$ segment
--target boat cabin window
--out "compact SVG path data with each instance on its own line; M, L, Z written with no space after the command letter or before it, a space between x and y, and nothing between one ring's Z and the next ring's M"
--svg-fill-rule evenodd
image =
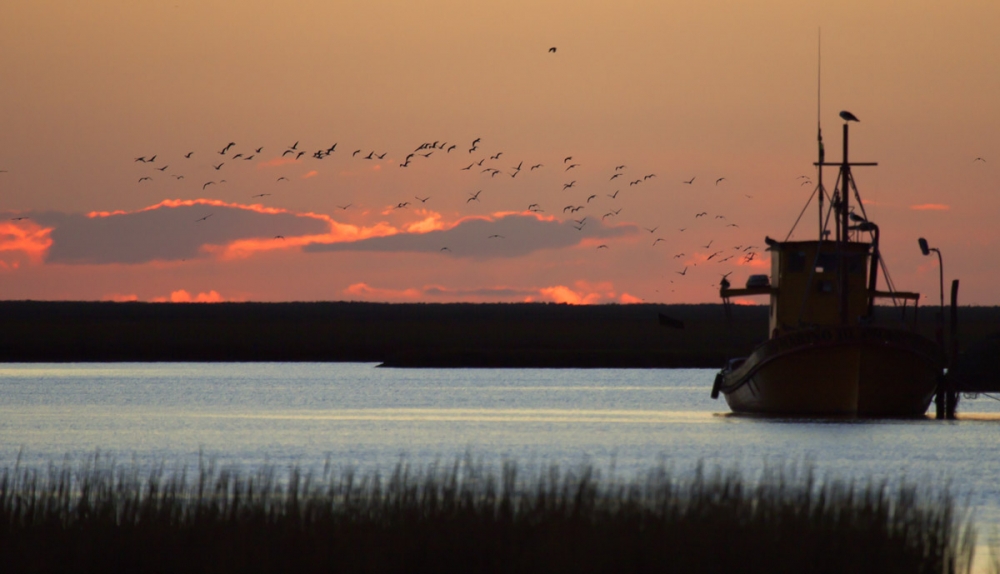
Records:
M815 273L835 273L838 268L838 256L834 253L820 253L817 260ZM858 274L865 272L863 255L857 254L850 254L845 257L848 271L851 274Z
M789 252L787 255L787 261L786 272L804 272L806 265L806 255L804 251L800 251L796 252Z
M832 273L837 271L837 255L830 253L820 253L817 259L815 273Z

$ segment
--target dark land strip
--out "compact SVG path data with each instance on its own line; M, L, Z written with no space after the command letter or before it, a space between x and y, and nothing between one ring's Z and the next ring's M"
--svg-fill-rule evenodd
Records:
M732 323L727 322L722 305L608 305L578 306L540 303L494 304L395 304L332 302L300 303L230 303L211 304L0 301L0 362L204 361L286 361L379 362L387 366L426 367L549 367L718 368L730 357L744 356L767 335L768 307L764 306L734 306ZM962 307L959 313L963 349L1000 330L1000 307ZM935 309L921 309L921 331L933 339ZM879 309L880 320L898 320L899 309ZM683 329L661 325L660 314L683 323Z

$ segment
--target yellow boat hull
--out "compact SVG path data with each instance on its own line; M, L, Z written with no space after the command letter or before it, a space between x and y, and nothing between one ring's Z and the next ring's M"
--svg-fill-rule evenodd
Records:
M940 348L924 337L908 331L871 327L830 327L800 330L770 340L756 348L745 360L733 362L717 376L713 397L721 391L733 412L773 415L809 416L916 417L925 413L933 397L943 366Z

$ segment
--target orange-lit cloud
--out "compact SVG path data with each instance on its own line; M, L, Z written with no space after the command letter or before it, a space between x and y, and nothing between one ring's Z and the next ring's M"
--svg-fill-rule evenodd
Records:
M211 289L208 293L201 292L194 296L187 291L182 289L173 292L167 297L157 297L150 300L153 302L162 302L185 303L195 302L200 303L212 303L223 302L226 300L217 292Z
M274 167L278 167L291 164L298 164L302 162L290 156L284 157L277 157L267 161L261 162L257 164L257 169L264 169Z
M345 296L365 300L396 300L407 299L414 300L419 298L422 294L421 290L411 288L402 290L397 290L371 287L367 284L362 282L353 284L346 288L343 292Z
M425 218L413 225L413 232L385 234L365 240L314 242L302 248L307 252L351 251L400 252L416 252L440 254L452 257L490 258L495 257L517 257L540 250L570 247L581 243L606 241L606 238L627 236L636 233L638 228L634 225L604 226L598 221L579 230L574 229L572 223L533 213L505 212L488 216L463 217L453 222L443 222L436 213L422 212Z
M910 207L911 210L924 211L945 211L950 210L950 206L945 204L939 204L930 203L926 204L912 205Z
M24 220L19 222L6 222L0 223L0 252L22 252L33 262L39 262L52 244L51 232L54 228L44 227L32 221Z
M442 299L452 301L479 302L548 302L580 305L606 303L639 303L643 300L627 294L617 296L612 283L604 282L593 284L583 281L576 281L571 286L561 285L521 288L504 286L473 288L451 288L439 285L429 285L399 289L378 287L362 282L352 284L341 292L345 297L354 300L389 302Z
M125 294L114 293L110 294L107 294L100 299L106 301L121 302L133 302L138 301L138 296L135 294Z
M301 176L301 179L308 179L316 176L319 172L316 170L311 170Z

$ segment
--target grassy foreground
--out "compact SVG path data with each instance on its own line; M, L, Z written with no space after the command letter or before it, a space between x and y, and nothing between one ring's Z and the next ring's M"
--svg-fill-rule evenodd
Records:
M194 476L157 470L144 473L119 465L101 463L96 458L76 468L51 466L47 471L9 467L0 473L0 570L6 571L385 572L625 572L954 572L968 569L975 533L958 518L950 493L927 493L912 486L893 488L879 482L852 483L816 479L813 472L784 468L765 472L759 481L749 482L736 471L696 471L680 479L661 466L630 482L605 479L589 466L564 473L554 468L525 478L510 461L494 471L466 459L451 466L412 467L401 463L389 477L326 470L316 476L293 469L283 475L270 468L246 474L206 465Z

